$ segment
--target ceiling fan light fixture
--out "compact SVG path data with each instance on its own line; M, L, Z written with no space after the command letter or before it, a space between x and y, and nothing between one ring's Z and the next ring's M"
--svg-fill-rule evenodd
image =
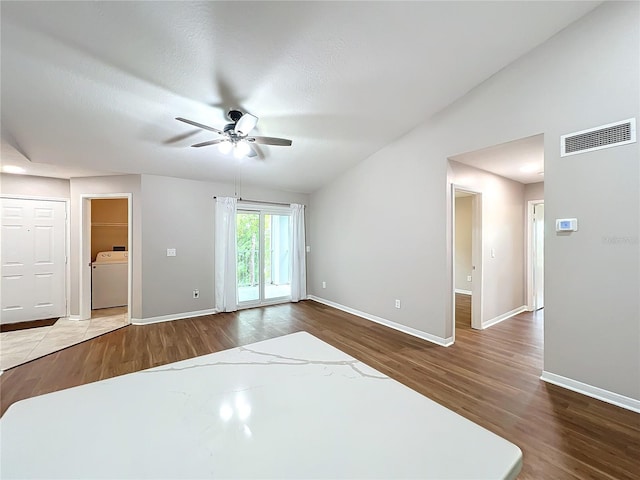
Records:
M218 144L220 145L218 146L219 150L222 154L227 154L230 152L233 147L232 143L228 141L224 141Z
M239 110L230 110L228 116L233 123L228 123L222 130L181 117L176 117L176 120L207 130L215 132L223 137L191 145L193 147L202 147L214 145L218 145L219 151L223 154L230 153L233 148L235 158L241 159L246 156L251 157L259 156L250 144L282 146L292 146L292 140L283 138L260 136L253 136L249 137L248 133L255 128L258 121L258 117L254 115L240 112Z

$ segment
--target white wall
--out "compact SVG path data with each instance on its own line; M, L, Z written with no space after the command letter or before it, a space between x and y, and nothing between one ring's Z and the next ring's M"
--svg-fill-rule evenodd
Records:
M143 302L141 315L134 318L142 321L162 316L214 310L214 196L234 196L234 185L197 181L158 176L142 175L142 183L142 294ZM246 187L242 189L242 198L249 200L309 204L309 195ZM176 248L176 257L166 257L166 248ZM193 299L192 291L199 288L200 298Z
M472 274L472 201L472 197L468 196L464 197L455 197L455 288L458 290L471 291L471 282L467 281L467 277Z
M2 173L0 176L0 194L5 195L16 195L70 199L70 184L69 180L65 179L35 176L11 174Z
M546 286L544 370L622 395L640 399L640 330L638 221L640 217L638 143L564 158L559 157L559 137L563 134L639 115L639 4L635 2L607 2L536 49L498 73L457 102L353 168L327 186L312 194L309 236L311 243L309 293L441 337L450 336L452 271L450 244L451 195L447 177L447 157L542 133L545 140ZM553 218L579 216L580 231L570 236L556 236L552 227ZM403 309L393 309L393 298L403 299Z

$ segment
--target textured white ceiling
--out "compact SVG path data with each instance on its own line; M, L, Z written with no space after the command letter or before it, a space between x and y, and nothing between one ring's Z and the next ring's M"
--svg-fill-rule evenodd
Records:
M596 6L599 2L100 2L1 2L1 109L4 141L18 146L31 161L109 172L153 174L230 182L240 172L243 183L309 193L405 133ZM173 119L178 115L221 128L226 122L224 113L231 107L238 107L259 116L258 134L291 138L293 147L261 147L262 159L237 161L218 152L217 147L189 148L191 144L215 138L215 133L198 130Z

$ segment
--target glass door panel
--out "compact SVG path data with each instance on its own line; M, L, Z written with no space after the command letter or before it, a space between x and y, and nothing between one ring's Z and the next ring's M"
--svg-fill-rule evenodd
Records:
M256 302L260 301L260 285L259 281L260 263L260 212L248 212L238 211L236 217L237 280L237 284L238 302Z
M263 279L264 289L264 297L266 300L284 297L289 297L291 294L290 275L290 216L264 213L264 275Z

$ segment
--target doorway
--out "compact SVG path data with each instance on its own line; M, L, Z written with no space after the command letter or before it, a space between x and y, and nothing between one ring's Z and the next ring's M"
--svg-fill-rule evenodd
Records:
M455 229L454 254L455 316L456 328L471 328L472 284L473 273L472 252L472 194L456 190L454 199Z
M453 332L457 328L465 328L482 329L482 194L453 184L452 189L452 211L453 293Z
M291 218L289 209L273 207L255 209L244 207L236 212L236 244L237 292L238 304L241 308L282 302L291 300Z
M130 192L120 194L81 194L81 219L82 223L80 235L80 320L94 319L104 324L111 322L115 325L121 322L129 325L131 317L132 283L132 204Z

